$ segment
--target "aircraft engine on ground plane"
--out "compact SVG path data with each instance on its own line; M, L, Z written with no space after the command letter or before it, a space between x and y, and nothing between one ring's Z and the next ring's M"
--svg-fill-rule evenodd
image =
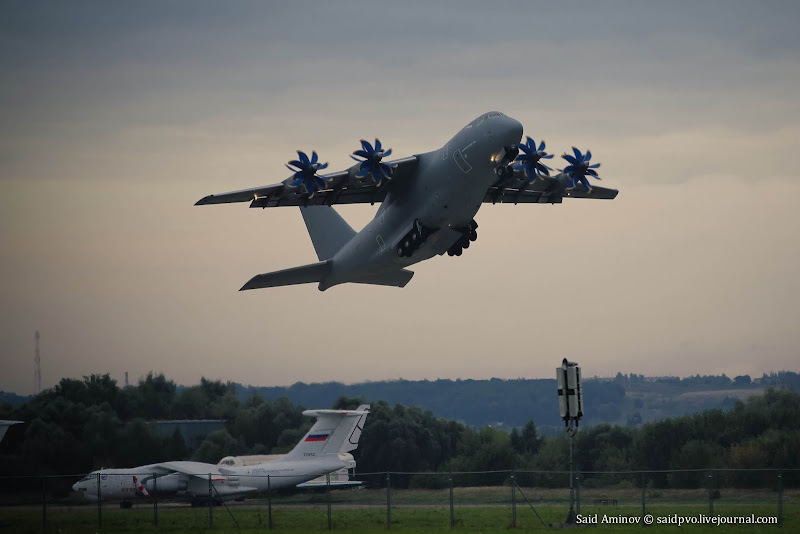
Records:
M153 477L149 477L143 480L144 485L147 490L151 492L156 490L160 493L174 493L187 491L188 481L179 474L173 473L154 479Z

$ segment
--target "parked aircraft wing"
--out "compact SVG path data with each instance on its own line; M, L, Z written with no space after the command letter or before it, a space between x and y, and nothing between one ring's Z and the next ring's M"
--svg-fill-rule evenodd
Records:
M209 195L197 201L195 205L217 204L241 202L251 202L250 207L259 208L286 206L304 206L382 202L395 183L401 183L409 179L414 175L418 159L416 155L387 163L396 166L390 180L380 187L376 187L368 178L360 180L352 177L350 169L334 173L319 175L331 186L315 193L310 199L302 187L293 188L281 183L219 194Z
M173 473L178 473L207 480L210 473L212 481L225 479L217 465L200 462L188 461L170 461L157 464L152 464L158 474L163 474L164 472Z

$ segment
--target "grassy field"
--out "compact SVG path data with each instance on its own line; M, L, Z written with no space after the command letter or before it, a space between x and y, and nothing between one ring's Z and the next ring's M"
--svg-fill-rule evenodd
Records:
M266 498L212 508L213 527L209 526L209 508L191 508L184 504L161 502L158 509L158 527L154 526L154 512L151 503L140 501L130 510L122 510L112 503L102 506L102 528L98 527L98 507L90 505L53 505L48 507L46 532L65 534L89 532L258 532L268 530L269 522ZM506 532L512 527L511 488L496 487L492 488L454 488L454 529L450 527L449 490L392 490L391 530L403 532ZM385 532L387 528L386 490L361 490L332 493L332 529L337 532ZM328 519L324 493L273 498L273 529L280 532L310 532L328 530ZM563 490L546 490L528 487L524 490L542 521L517 492L517 529L521 531L537 531L552 530L541 523L561 523L566 517L568 506ZM602 524L603 518L642 518L641 492L637 490L607 490L603 496L618 501L618 506L594 506L594 499L582 498L582 515L592 517L597 514L598 524L584 527L610 532L636 532L643 524ZM675 490L648 496L646 510L654 519L709 516L708 495L701 490ZM744 491L730 490L714 501L714 515L768 517L777 515L776 493L766 490ZM800 532L800 495L789 494L783 509L783 530L776 525L653 525L650 529L667 532ZM0 506L0 534L9 533L43 532L41 506Z

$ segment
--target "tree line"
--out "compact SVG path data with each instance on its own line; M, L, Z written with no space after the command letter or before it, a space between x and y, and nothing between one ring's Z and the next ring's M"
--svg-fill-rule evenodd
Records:
M12 426L0 447L0 471L1 475L81 474L103 467L131 467L160 461L187 459L215 463L226 455L284 453L291 449L314 422L301 414L304 408L283 397L269 402L256 392L241 401L233 384L203 379L199 385L180 388L160 374L149 374L133 386L121 388L107 375L91 375L80 380L67 378L21 405L0 404L0 419L23 420L26 424ZM640 477L625 471L649 471L644 482L655 487L701 487L705 473L689 471L667 473L662 470L800 468L800 395L790 390L769 388L761 395L735 402L730 410L714 409L691 415L659 420L634 428L603 423L582 428L573 441L576 465L588 485L640 484ZM379 400L373 404L355 455L359 472L460 472L517 470L562 471L568 468L569 442L565 435L541 436L533 419L508 431L488 426L474 427L436 416L431 410ZM148 421L172 419L210 419L223 419L224 427L187 444L178 432L162 435ZM772 484L775 475L731 470L717 483L761 487ZM397 485L434 487L446 484L446 478L417 475L397 478ZM506 481L508 472L485 475L465 475L459 484L500 484ZM366 401L363 397L340 396L331 407L338 409L351 409ZM564 476L541 474L535 483L563 487ZM798 472L786 472L784 484L798 484ZM610 471L623 472L617 475L597 473Z

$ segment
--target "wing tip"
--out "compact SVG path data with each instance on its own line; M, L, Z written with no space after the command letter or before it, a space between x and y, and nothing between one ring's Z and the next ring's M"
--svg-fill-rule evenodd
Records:
M256 282L260 275L256 275L246 282L239 290L239 292L251 290L257 288Z

